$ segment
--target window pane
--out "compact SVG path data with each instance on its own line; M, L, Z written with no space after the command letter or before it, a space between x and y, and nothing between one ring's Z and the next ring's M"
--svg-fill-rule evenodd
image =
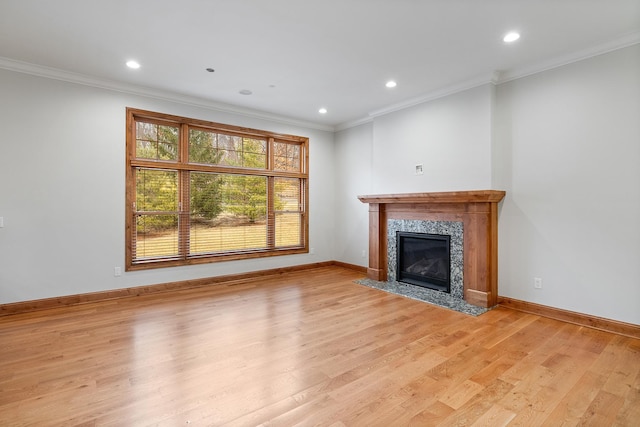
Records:
M177 160L178 156L178 128L173 126L160 125L152 123L138 121L136 124L136 157L140 158L158 160Z
M191 215L190 254L195 255L201 254L266 248L266 239L267 181L266 177L221 174L201 173L191 172Z
M301 205L300 180L296 178L283 178L279 177L275 179L275 198L274 205L276 211L297 212L301 211Z
M301 237L302 215L298 213L277 213L275 217L275 243L276 247L297 246L302 244Z
M283 171L296 172L300 172L300 161L301 149L300 145L280 142L274 142L274 170Z
M295 246L302 244L302 214L301 216L302 205L300 187L301 184L299 179L287 178L275 178L275 196L274 205L276 212L275 243L277 247L288 246Z
M206 221L215 219L222 212L222 198L221 187L223 183L222 176L218 174L195 172L190 172L190 206L192 221Z
M177 212L178 208L178 175L177 171L171 171L156 169L135 168L136 182L136 210L139 212Z
M208 164L218 164L220 155L217 145L217 133L202 130L190 129L189 134L189 162Z
M265 169L267 157L267 140L261 139L249 138L219 133L203 130L191 129L189 133L189 161L194 163L211 164L238 167Z
M178 175L176 171L157 170L153 169L135 168L136 180L136 206L135 219L136 225L133 244L134 260L178 255Z
M161 214L157 215L136 215L136 227L134 235L133 248L133 259L137 261L145 259L165 257L173 257L178 255L178 215Z
M266 177L259 176L225 175L223 191L224 193L224 211L245 219L248 222L253 223L257 221L262 221L266 218L267 200L267 181Z
M258 168L262 169L266 168L266 147L267 145L265 140L262 140L250 138L243 138L243 167L254 168Z
M219 142L218 146L220 153L219 164L237 167L244 167L266 169L266 140L255 139L221 134L218 134Z

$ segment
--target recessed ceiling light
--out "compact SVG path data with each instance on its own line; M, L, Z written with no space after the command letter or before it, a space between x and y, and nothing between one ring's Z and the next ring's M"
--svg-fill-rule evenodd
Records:
M325 108L321 108L317 111L321 114L325 114L329 111Z
M388 88L393 88L397 86L397 83L395 81L391 80L389 81L384 85Z
M139 69L141 65L136 61L134 60L130 60L126 62L127 67L134 69Z
M245 95L251 95L252 93L252 91L247 89L243 89L239 91L240 94Z
M510 43L515 41L519 39L520 38L520 34L516 32L509 32L503 37L503 41L507 43Z

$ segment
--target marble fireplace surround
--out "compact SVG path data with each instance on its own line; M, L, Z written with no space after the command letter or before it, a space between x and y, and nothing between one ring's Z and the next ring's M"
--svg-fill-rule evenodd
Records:
M435 221L458 222L462 223L464 236L463 241L463 284L462 291L463 299L468 303L478 307L489 308L497 305L498 292L497 287L498 204L505 197L505 192L498 190L479 190L473 191L391 194L381 195L363 195L357 197L361 202L369 204L369 263L367 271L367 278L376 281L394 280L389 276L388 257L388 220Z

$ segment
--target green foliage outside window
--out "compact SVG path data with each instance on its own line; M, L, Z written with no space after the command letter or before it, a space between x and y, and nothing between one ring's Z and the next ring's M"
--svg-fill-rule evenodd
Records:
M192 263L208 257L230 253L234 256L239 253L258 256L261 251L277 249L281 253L297 253L306 249L306 235L304 218L306 207L306 179L301 160L306 149L306 138L279 135L277 140L270 133L226 126L210 126L205 122L191 123L188 119L145 112L143 117L128 116L132 119L132 132L128 134L128 162L133 180L127 184L128 214L133 221L127 235L129 249L127 256L130 264L178 260L192 257ZM267 199L271 193L274 200Z
M138 218L137 224L138 232L143 233L151 233L158 232L175 227L177 224L178 219L176 214L178 210L178 174L174 171L159 170L138 168L136 171L136 209L140 212L155 212L155 215L146 215L144 221Z
M158 124L143 122L136 122L136 157L145 159L164 160L176 160L178 157L178 128L174 126L158 125Z

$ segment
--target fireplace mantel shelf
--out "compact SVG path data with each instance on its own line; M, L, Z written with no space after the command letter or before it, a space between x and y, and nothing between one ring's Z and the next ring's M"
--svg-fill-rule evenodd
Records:
M391 219L407 220L456 221L463 223L464 233L463 255L464 259L464 298L468 303L485 308L497 305L497 230L498 204L505 196L506 192L499 190L478 190L472 191L438 192L371 195L362 195L357 198L363 203L369 204L369 265L367 271L367 278L377 281L386 281L388 272L387 263L387 221Z
M397 203L475 203L486 203L484 202L495 203L500 202L505 196L505 191L497 190L478 190L474 191L439 192L417 193L388 194L382 195L362 195L357 198L364 203L390 204Z

